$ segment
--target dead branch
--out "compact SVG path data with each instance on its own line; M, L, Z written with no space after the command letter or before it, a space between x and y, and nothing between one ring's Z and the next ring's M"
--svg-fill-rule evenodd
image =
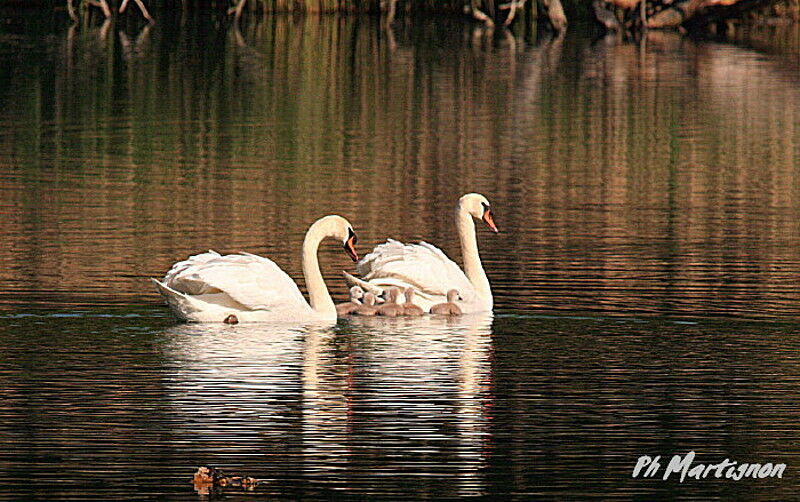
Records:
M471 15L475 19L483 23L488 27L494 27L494 23L492 19L487 15L480 10L477 4L477 0L470 0L470 5L465 7L465 11Z
M77 23L79 22L79 18L75 10L74 4L74 0L67 0L67 8L70 19L71 18L73 22Z
M134 0L142 14L145 19L150 23L154 22L142 0ZM123 0L123 2L119 9L119 13L124 13L130 0Z
M554 31L560 33L564 31L567 26L567 19L563 7L560 0L540 0L545 8L547 13L547 16Z
M524 7L525 0L512 0L510 3L501 5L499 8L500 10L508 9L509 13L504 22L504 26L509 26L513 21L518 11Z
M87 4L95 6L102 10L106 18L110 18L112 14L110 9L106 1L107 0L87 0Z
M231 7L228 11L229 15L233 13L235 14L234 18L235 22L239 22L245 6L248 0L240 0L234 7Z

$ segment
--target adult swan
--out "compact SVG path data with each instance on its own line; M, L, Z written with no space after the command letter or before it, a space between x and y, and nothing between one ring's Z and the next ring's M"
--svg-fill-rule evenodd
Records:
M357 268L362 280L344 272L348 281L379 295L386 287L397 286L403 289L410 287L415 288L414 303L428 311L432 305L447 302L447 292L455 288L464 301L457 303L464 313L492 311L493 299L489 282L482 265L478 251L475 226L471 218L481 219L495 232L499 232L494 222L489 201L482 194L470 193L460 197L456 210L455 219L460 240L464 271L438 248L425 242L418 244L406 244L390 239L384 244L378 246L358 263Z
M322 320L336 320L337 313L320 271L317 254L320 242L328 236L341 240L347 253L354 261L358 260L355 246L357 239L350 223L340 216L330 215L317 220L307 231L302 248L302 268L310 300L310 305L303 297L294 281L270 259L247 253L222 255L212 251L196 255L173 265L162 281L152 279L168 304L182 320L197 322L251 322L268 322Z

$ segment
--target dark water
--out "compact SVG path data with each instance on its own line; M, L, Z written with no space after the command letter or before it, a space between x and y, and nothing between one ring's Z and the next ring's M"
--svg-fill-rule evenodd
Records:
M32 16L8 15L0 38L0 499L198 499L190 477L204 463L267 480L256 491L282 499L343 497L424 498L471 496L559 499L785 500L797 496L800 459L800 360L800 43L797 34L754 33L732 44L652 33L645 47L592 37L579 28L559 40L531 35L487 37L473 27L444 19L387 29L369 18L272 18L237 30L192 16L162 19L150 30L132 24L73 28ZM266 253L301 283L299 249L306 226L323 214L338 212L356 225L362 253L387 237L432 241L459 258L451 206L467 191L481 191L492 201L502 234L478 231L482 257L495 292L494 318L344 321L332 327L213 327L176 324L145 279L162 274L176 260L205 249ZM784 479L685 481L630 478L638 456L683 454L693 449L701 462L785 462ZM337 245L322 248L321 261L331 291L340 299L346 291L338 271L353 268ZM254 497L230 488L224 497L249 500Z

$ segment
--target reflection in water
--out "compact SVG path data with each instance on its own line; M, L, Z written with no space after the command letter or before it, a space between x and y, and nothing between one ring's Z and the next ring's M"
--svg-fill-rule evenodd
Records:
M307 344L304 378L304 420L305 454L319 470L314 473L327 480L346 465L357 473L365 473L378 465L387 472L415 474L422 458L450 458L445 472L439 473L457 492L450 495L482 495L484 488L480 473L485 461L485 443L487 439L490 375L489 364L491 316L476 315L453 319L421 318L415 319L354 318L351 322L348 349L340 366L328 364L333 357L333 346L322 341ZM385 491L399 490L407 480L403 475L385 481Z
M400 490L407 476L417 476L433 458L439 458L436 477L447 481L453 495L479 495L486 491L480 471L485 467L490 403L490 377L491 316L475 315L455 319L437 318L408 319L354 318L343 335L339 328L320 326L290 328L265 325L242 325L235 328L189 325L168 329L171 341L165 348L166 359L174 365L164 382L176 419L176 435L205 444L213 454L203 461L214 462L231 455L269 457L284 452L287 463L301 462L305 478L336 488L344 488L348 477L363 477L378 465L387 472L404 473L386 480L386 491ZM301 448L299 459L288 456L293 448Z
M231 450L252 449L259 452L264 434L290 419L295 396L299 389L297 378L302 361L302 345L307 329L280 325L256 324L233 327L217 325L183 324L168 329L165 334L169 337L169 343L163 349L171 371L164 381L171 403L180 419L179 431L187 437L199 437L215 451L227 452Z
M641 453L705 452L709 459L775 460L797 465L798 314L800 310L800 90L796 36L769 52L653 33L643 48L608 39L595 42L574 29L563 39L491 39L463 24L437 20L385 28L363 17L272 17L237 31L193 18L167 19L141 33L113 24L36 35L0 30L0 312L0 498L58 500L85 494L106 500L156 497L197 501L188 479L205 462L270 480L258 491L282 499L329 498L333 495L436 498L457 496L590 498L792 499L797 492L790 479L755 485L709 480L701 485L652 484L630 479L631 460ZM297 254L307 225L324 213L339 212L355 224L364 251L389 236L409 241L425 238L459 260L451 209L459 195L476 189L490 196L504 232L489 241L479 229L480 252L494 288L496 319L353 320L326 327L174 326L145 278L160 275L176 258L210 248L267 254L295 278L301 277ZM333 247L320 251L326 279L338 300L347 294L339 271L353 266Z
M798 463L796 388L800 380L800 337L797 323L705 321L697 323L592 317L502 315L491 319L355 319L332 326L291 327L186 325L168 328L141 309L134 315L0 315L0 498L32 500L74 499L77 493L109 500L152 497L197 500L190 481L193 471L205 464L266 480L256 491L280 499L326 499L345 493L358 497L407 498L450 498L462 495L533 498L589 498L601 494L604 501L683 496L710 500L750 499L751 490L758 489L762 500L791 500L797 489L791 478L747 484L711 479L699 484L644 483L629 476L637 455L682 453L694 448L705 462L733 459Z
M275 17L235 30L224 30L192 18L173 26L168 19L139 33L89 28L34 44L35 57L21 56L18 38L0 43L0 58L14 70L0 75L0 185L6 210L0 229L15 245L0 248L0 305L57 299L78 303L157 301L145 277L162 273L175 258L206 249L266 253L295 278L301 277L296 255L305 227L323 213L340 213L354 223L366 250L388 237L429 240L458 257L450 208L462 193L479 189L496 204L500 225L508 231L480 248L501 310L599 311L689 315L796 316L800 303L799 185L795 182L800 148L800 86L792 51L766 56L748 49L652 33L644 49L610 39L595 42L576 32L565 38L508 42L473 35L471 26L444 20L386 27L360 17ZM347 293L338 271L352 266L331 249L322 258L329 284L340 299Z

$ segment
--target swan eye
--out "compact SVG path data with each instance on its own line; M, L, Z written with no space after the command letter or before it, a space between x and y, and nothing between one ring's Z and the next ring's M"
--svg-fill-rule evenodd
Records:
M352 228L348 228L348 236L347 240L351 240L352 238L352 244L354 244L354 245L358 243L358 239L356 234L355 233Z
M485 213L491 209L490 205L484 202L481 202L481 204L483 208L483 212Z

